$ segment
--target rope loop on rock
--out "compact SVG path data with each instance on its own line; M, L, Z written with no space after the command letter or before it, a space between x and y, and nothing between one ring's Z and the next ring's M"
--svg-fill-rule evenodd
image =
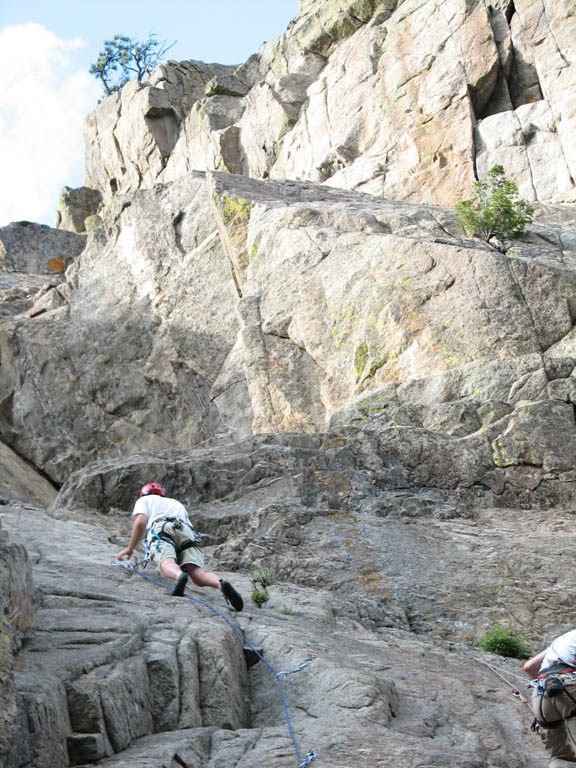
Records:
M279 676L293 674L310 665L310 662L305 662L295 669L287 672L277 672L272 666L234 624L220 611L209 603L184 593L184 597L198 604L208 608L225 621L240 638L258 657L273 674L280 689L286 722L299 764L299 768L306 768L319 755L314 751L309 752L303 761L290 719L285 692ZM112 565L127 570L160 587L169 590L168 586L154 579L141 571L134 565L117 561L112 561Z

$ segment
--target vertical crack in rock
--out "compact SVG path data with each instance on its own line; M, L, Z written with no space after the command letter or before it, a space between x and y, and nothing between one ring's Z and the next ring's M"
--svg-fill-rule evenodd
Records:
M180 210L174 217L172 222L174 230L175 242L176 246L182 255L185 255L186 252L182 242L182 229L184 217L184 212Z
M215 188L213 175L209 173L209 190L211 198L211 210L222 240L223 247L231 267L231 273L239 298L243 295L242 288L245 281L244 271L249 261L246 251L246 244L247 232L250 216L251 203L239 197L227 197L218 193Z
M546 0L541 0L542 6L542 10L540 18L543 19L546 25L548 33L554 42L555 46L560 57L566 66L570 66L570 62L566 57L557 41L556 37L548 20L546 5Z
M239 303L238 310L242 324L241 335L244 351L244 367L254 414L254 421L253 428L254 432L263 431L275 431L278 427L275 411L270 392L270 378L268 372L268 355L261 327L260 302L259 296L246 296Z
M489 116L514 109L522 105L542 100L543 96L537 71L531 58L531 50L528 41L524 39L521 21L512 0L504 12L495 10L491 5L486 4L488 16L497 48L500 63L497 80L494 90L484 107L478 114L478 119L483 119Z
M514 108L540 100L544 98L538 72L533 57L532 48L529 42L525 37L523 25L519 15L516 11L512 2L510 18L508 22L511 42L511 64L508 79L509 89Z
M114 177L109 179L109 184L112 195L115 195L119 190L126 172L126 164L120 143L115 133L117 122L112 131L113 144L118 155L119 163L119 169L122 175L120 182Z
M532 309L520 282L515 274L516 266L514 262L509 262L507 265L508 272L518 291L524 303L526 311L534 330L534 337L540 348L542 356L546 350L541 340L541 334L533 314ZM542 357L543 363L543 367L545 370L544 361Z
M475 110L478 119L480 120L492 114L512 109L508 80L512 62L512 54L510 40L510 29L504 14L495 10L492 6L485 2L488 21L491 28L494 42L498 52L497 72L493 90L480 110Z
M513 112L514 119L518 126L520 132L522 136L522 140L525 152L526 162L526 168L533 192L532 191L534 201L538 199L538 193L533 165L530 151L529 151L528 146L531 137L529 133L522 124L517 112Z

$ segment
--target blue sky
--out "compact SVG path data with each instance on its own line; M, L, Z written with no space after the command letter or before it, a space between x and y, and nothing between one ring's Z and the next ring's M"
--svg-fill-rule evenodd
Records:
M298 10L298 0L162 0L98 0L0 0L0 48L3 52L0 73L0 164L2 179L0 186L0 227L21 218L53 226L61 186L80 186L84 182L82 119L96 104L101 92L96 80L88 75L88 66L95 60L104 40L118 33L144 40L151 32L161 41L177 41L167 56L175 60L191 59L228 64L241 63L258 50L261 44L282 34Z

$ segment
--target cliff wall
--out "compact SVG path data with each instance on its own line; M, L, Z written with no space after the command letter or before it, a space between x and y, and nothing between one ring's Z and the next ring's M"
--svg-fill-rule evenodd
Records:
M522 196L532 201L567 202L575 200L576 144L574 112L576 16L570 1L514 0L489 4L485 1L435 0L318 0L301 4L300 13L284 35L264 45L256 56L238 67L218 67L197 62L169 63L157 70L143 89L130 85L100 105L86 121L87 185L99 190L108 204L116 192L128 192L178 178L190 170L216 170L258 178L306 180L398 200L447 205L470 196L472 181L497 162L517 181Z
M319 766L460 766L468 768L541 768L546 758L529 736L529 709L509 697L522 667L478 649L484 633L499 624L520 632L532 653L573 623L573 511L576 500L576 347L575 82L576 12L573 1L301 0L299 14L287 31L238 68L191 61L162 65L142 88L130 83L87 117L87 188L65 191L62 225L76 230L103 203L86 236L22 222L0 229L0 762L7 768L265 766L287 768L316 748ZM230 615L216 592L188 587L189 600L166 595L167 582L148 568L153 583L111 565L129 537L131 508L141 484L158 480L185 503L203 536L208 567L233 580L246 599L244 612ZM494 162L500 162L535 206L535 219L522 236L494 247L458 234L452 206ZM250 600L254 569L276 569L278 579L263 609ZM249 665L244 636L277 669L302 671L286 677L286 710L267 663Z

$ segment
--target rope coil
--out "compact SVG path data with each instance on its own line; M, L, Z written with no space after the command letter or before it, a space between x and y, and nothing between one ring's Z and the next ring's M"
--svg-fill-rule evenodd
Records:
M235 625L220 611L211 604L184 593L183 597L208 608L224 620L240 638L258 657L274 676L280 690L286 722L299 764L299 768L306 768L319 754L315 751L311 751L302 759L289 714L285 692L280 677L284 675L294 674L304 668L311 665L311 662L305 662L293 670L285 672L277 672ZM169 590L167 586L138 570L137 566L122 562L112 561L112 565L136 574L142 578L164 589Z

